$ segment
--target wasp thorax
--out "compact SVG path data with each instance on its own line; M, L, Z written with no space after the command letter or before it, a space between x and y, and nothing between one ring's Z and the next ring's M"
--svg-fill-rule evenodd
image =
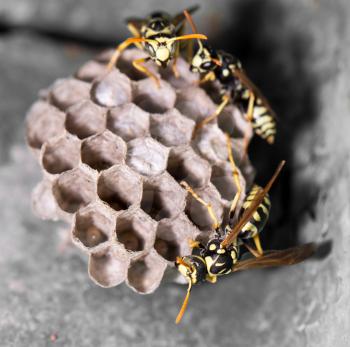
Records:
M176 266L179 272L188 280L193 284L206 280L207 271L205 262L203 258L199 256L195 256L191 255L192 256L185 256L176 260Z

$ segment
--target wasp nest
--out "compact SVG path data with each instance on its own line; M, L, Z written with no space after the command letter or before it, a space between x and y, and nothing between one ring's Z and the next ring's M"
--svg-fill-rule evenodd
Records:
M198 75L191 73L186 62L178 58L177 67L180 76L176 78L171 69L159 69L152 63L146 64L160 79L160 88L150 79L141 74L132 67L132 60L144 56L140 50L132 49L124 52L114 70L108 73L105 67L113 51L107 51L82 66L74 76L58 80L46 90L40 93L40 99L34 103L27 115L27 141L39 161L43 171L43 179L33 191L33 208L42 219L63 220L70 222L73 243L89 256L89 274L94 282L104 287L113 287L125 281L129 287L140 293L151 293L158 287L165 274L169 280L182 281L173 267L176 256L190 254L188 239L207 239L211 233L211 221L206 209L191 197L178 183L183 180L190 184L200 196L212 204L218 218L223 218L236 191L228 158L224 132L228 132L232 137L233 154L238 165L243 187L251 186L253 173L249 160L242 155L243 134L251 129L238 109L229 105L219 118L203 128L192 141L192 133L196 123L211 115L216 109L215 98L198 85Z

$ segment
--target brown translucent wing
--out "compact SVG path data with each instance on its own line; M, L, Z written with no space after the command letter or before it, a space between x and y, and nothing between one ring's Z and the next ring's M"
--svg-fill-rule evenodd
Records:
M126 19L126 24L127 22L128 27L131 26L136 29L136 31L140 32L142 26L147 23L147 19L134 17L131 17Z
M316 244L312 243L302 245L284 250L280 250L268 251L262 256L257 258L252 258L240 261L235 264L231 272L243 271L243 270L263 268L270 267L291 265L299 263L313 255L317 248Z
M182 12L173 17L172 22L177 30L180 26L181 28L182 23L186 20L186 17L183 10ZM185 10L189 13L190 14L191 14L198 10L200 6L199 5L195 5Z
M258 88L248 77L245 73L244 71L236 69L234 72L234 74L241 82L244 86L251 90L252 90L256 97L260 98L261 99L263 104L268 110L273 117L276 118L276 114L272 108L268 101Z
M286 161L282 161L277 168L274 174L270 180L264 188L259 190L256 195L249 208L245 210L245 211L240 219L231 231L227 233L226 238L220 243L224 248L228 246L235 241L238 235L242 229L245 225L250 219L259 206L270 189L272 185L278 176Z

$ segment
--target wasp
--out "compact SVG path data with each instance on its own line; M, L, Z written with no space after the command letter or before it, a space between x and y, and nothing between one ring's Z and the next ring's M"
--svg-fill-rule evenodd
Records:
M193 250L191 255L176 258L175 265L180 273L187 279L189 283L185 299L176 319L176 324L180 322L188 304L190 294L193 285L206 281L215 283L218 277L234 272L250 269L296 264L311 256L316 251L316 245L311 243L283 250L277 250L263 251L260 243L259 234L267 222L271 203L268 194L269 190L278 176L285 162L281 162L272 177L264 188L254 185L243 204L239 220L235 222L234 213L242 190L239 183L238 174L233 158L229 135L227 135L227 145L234 178L238 190L231 204L228 224L224 226L219 223L211 206L198 196L187 183L182 182L182 186L198 201L206 207L213 221L214 235L205 245L197 241L190 240L190 245ZM240 247L244 247L253 255L249 258L241 259ZM252 238L255 244L255 248L247 242Z
M214 114L197 124L194 134L205 125L220 115L223 110L228 103L232 102L240 107L246 115L246 119L251 123L255 133L265 140L270 144L274 144L276 132L276 115L267 100L248 77L244 70L240 61L234 56L224 51L214 49L208 45L198 40L198 49L194 55L191 62L190 70L194 72L198 72L205 75L200 82L217 80L220 85L221 102ZM194 32L198 32L190 14L185 9L184 13Z
M184 40L199 39L204 40L208 38L204 35L198 34L181 35L184 29L185 17L184 12L172 17L168 14L164 12L154 12L145 19L135 18L131 18L127 20L127 24L129 31L134 35L118 45L108 64L108 70L112 69L116 64L122 51L132 44L145 51L148 55L147 57L134 60L133 65L135 68L154 80L159 87L159 79L142 64L150 60L163 68L169 65L172 60L173 64L172 67L175 75L178 75L176 68L176 60L180 53L179 41ZM187 13L193 13L198 9L198 5L184 11Z

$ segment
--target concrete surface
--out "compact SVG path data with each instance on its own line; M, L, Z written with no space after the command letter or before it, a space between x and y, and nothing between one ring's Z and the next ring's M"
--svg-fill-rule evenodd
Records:
M40 178L38 168L26 149L23 138L24 115L39 89L48 85L56 78L73 72L93 51L42 36L4 30L0 38L0 142L0 222L0 346L52 346L233 346L237 347L268 346L291 346L344 347L350 345L350 251L349 152L350 105L349 66L350 28L348 22L350 6L347 1L305 0L272 1L242 0L231 5L237 19L232 25L232 42L227 43L228 31L215 39L240 55L250 75L270 98L280 118L280 137L275 148L264 147L259 141L252 149L254 157L266 158L263 163L256 161L260 170L271 171L278 158L287 157L289 165L276 188L277 193L273 209L271 239L265 237L263 241L266 246L282 247L297 241L330 241L315 258L301 265L276 270L248 272L228 277L217 284L198 287L193 291L188 312L180 326L174 326L174 320L186 289L180 286L164 285L153 295L141 296L133 293L124 286L113 289L100 289L87 278L86 265L76 250L64 244L63 225L39 221L30 211L30 192ZM11 1L20 5L25 1Z

